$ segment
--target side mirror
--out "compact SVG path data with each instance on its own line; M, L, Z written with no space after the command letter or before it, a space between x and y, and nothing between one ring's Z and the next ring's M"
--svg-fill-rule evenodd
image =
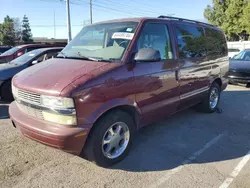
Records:
M36 61L38 60L34 60L33 62L32 60L32 65L34 65L40 62Z
M134 60L137 62L156 62L161 60L161 56L159 51L157 50L152 49L154 48L143 48L141 49L140 49L138 53L136 53Z

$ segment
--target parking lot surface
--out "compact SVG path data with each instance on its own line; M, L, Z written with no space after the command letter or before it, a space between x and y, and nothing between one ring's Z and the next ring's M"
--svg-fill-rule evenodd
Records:
M121 188L125 187L148 188L159 187L163 188L168 187L200 187L204 188L213 187L233 187L250 188L250 152L250 89L240 86L233 86L229 85L226 91L223 92L220 104L221 113L205 114L197 112L193 109L189 109L176 114L170 117L165 120L144 128L138 132L135 142L129 155L124 161L108 169L101 168L83 159L43 145L24 137L12 126L11 121L7 118L8 114L8 104L0 104L0 188L53 187L83 187L94 188L98 187L107 188Z

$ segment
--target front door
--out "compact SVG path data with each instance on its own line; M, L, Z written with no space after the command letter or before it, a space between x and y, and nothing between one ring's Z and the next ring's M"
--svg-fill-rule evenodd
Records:
M174 57L172 49L173 49L170 38L169 29L168 25L164 23L149 23L144 26L137 44L137 48L138 52L141 48L152 48L159 51L161 55L161 60L157 62L137 62L134 68L134 74L136 86L136 101L143 114L143 120L142 124L149 124L169 115L175 112L180 101L179 94L179 85L177 75L178 65L177 61Z

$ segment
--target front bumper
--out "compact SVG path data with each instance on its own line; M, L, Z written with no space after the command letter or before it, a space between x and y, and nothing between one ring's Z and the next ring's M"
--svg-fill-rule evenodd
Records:
M228 79L229 79L229 83L237 83L246 84L250 83L250 77L239 77L229 76Z
M23 135L31 139L52 147L56 148L61 149L67 152L78 155L80 154L83 148L90 129L82 128L85 126L78 127L67 127L59 125L42 120L36 119L22 112L18 107L15 101L10 104L9 109L9 114L14 126L18 127Z

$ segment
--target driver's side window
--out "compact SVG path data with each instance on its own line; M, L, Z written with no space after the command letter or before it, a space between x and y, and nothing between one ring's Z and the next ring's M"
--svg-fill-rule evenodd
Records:
M140 37L137 44L138 51L143 48L152 48L159 51L161 56L161 59L172 59L173 57L172 49L171 44L169 33L167 26L164 24L152 23L148 23L150 24L146 24L143 29Z
M37 61L37 63L43 62L44 60L45 54L43 54L41 55L34 60L35 61Z

